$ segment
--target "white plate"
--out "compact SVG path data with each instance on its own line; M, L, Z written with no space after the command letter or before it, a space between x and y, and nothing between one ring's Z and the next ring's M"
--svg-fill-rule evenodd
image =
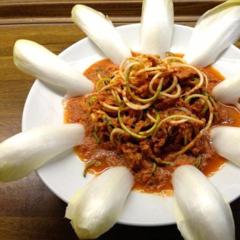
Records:
M171 224L175 222L172 212L173 204L172 197L165 197L133 191L130 195L125 208L119 220L120 223L135 225L145 225L147 226ZM87 182L93 176L89 175L84 179L82 175L83 168L83 164L73 152L74 151L70 151L58 157L57 161L53 161L45 166L38 170L38 174L48 187L59 197L66 202L74 192ZM22 131L38 126L63 122L63 96L52 88L36 80L28 96L24 109L22 121ZM60 57L70 62L83 71L91 64L104 57L101 53L89 40L85 38L69 47L60 54ZM210 178L211 182L219 188L226 200L231 201L238 197L240 192L240 169L230 164L225 164L223 168ZM232 45L222 56L215 65L226 77L234 74L237 70L236 60L240 61L240 51ZM176 52L183 53L188 43L192 28L184 26L175 25L173 44L171 51ZM138 50L140 24L135 24L118 27L117 29L132 50Z

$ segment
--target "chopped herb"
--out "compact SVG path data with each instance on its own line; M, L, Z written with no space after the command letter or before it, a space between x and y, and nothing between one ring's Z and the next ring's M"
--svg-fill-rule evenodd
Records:
M96 96L89 96L87 99L87 103L90 107L91 106L95 103L97 99Z
M93 136L97 144L99 144L101 141L97 134L97 128L95 127L93 131Z
M96 161L95 159L93 160L91 160L86 163L85 166L83 173L83 177L85 178L87 173L89 169L90 168L95 165Z

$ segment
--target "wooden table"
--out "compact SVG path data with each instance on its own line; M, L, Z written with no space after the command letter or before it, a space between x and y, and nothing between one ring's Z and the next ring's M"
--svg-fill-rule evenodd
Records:
M41 0L29 1L1 0L0 5L0 124L0 140L3 140L21 131L21 120L22 112L25 100L34 80L35 79L22 73L13 65L12 56L12 50L15 40L22 38L33 40L47 47L54 52L58 53L80 39L85 35L76 27L71 22L69 17L72 6L76 3L82 3L87 4L108 14L117 25L139 21L141 9L141 1L135 0L127 1L119 0L113 1L109 0L95 1L97 0L82 1L54 0L48 1ZM68 240L77 239L67 220L63 218L66 205L53 194L48 189L41 181L37 175L34 173L29 176L19 181L5 184L0 184L0 240ZM155 227L151 228L117 225L112 229L99 239L128 239L134 235L136 239L158 239L173 240L182 239L175 225L163 227ZM189 0L175 0L175 22L192 26L201 14L222 1L216 0L211 1L203 0L193 1ZM237 229L237 239L240 239L240 198L231 204Z

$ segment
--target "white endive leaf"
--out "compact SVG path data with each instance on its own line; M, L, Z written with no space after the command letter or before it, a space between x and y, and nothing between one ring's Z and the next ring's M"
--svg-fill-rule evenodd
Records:
M74 6L72 10L72 19L82 30L86 34L103 52L106 56L112 60L115 64L119 64L125 59L131 56L131 52L129 48L125 44L121 37L113 26L112 22L101 13L89 7L80 4Z
M193 31L188 48L185 55L185 60L190 64L204 67L211 64L215 62L218 56L227 48L239 38L240 34L240 0L229 0L218 6L206 12L198 21Z
M44 47L32 41L26 40L17 40L14 46L14 62L17 67L24 72L29 74L39 79L52 85L60 87L66 90L68 96L76 96L85 94L93 91L93 83L89 80L80 72L65 61L61 59L56 55Z
M12 181L26 176L30 173L44 164L49 160L61 153L81 143L83 139L84 135L84 127L79 124L64 124L56 126L45 126L37 128L24 132L18 134L0 143L0 181Z
M240 71L238 75L237 73L234 77L228 78L223 81L222 81L215 86L212 91L212 95L219 101L226 104L230 104L234 105L240 109Z
M211 129L210 134L212 145L218 154L222 156L240 167L240 128L238 127L222 126L218 126L220 127L215 127Z
M159 54L162 56L164 56L166 52L170 50L172 39L172 35L174 27L174 20L173 5L172 0L144 0L142 8L141 28L140 49L141 52L147 54Z
M70 201L66 211L65 217L71 220L72 226L80 239L92 239L96 238L111 228L117 221L123 209L124 205L133 185L133 176L127 168L123 167L114 167L107 170L100 175L95 177L78 192L74 196Z
M207 177L196 168L189 165L178 167L174 172L172 181L173 185L177 211L176 214L176 221L179 229L185 240L235 240L235 230L233 216L229 205L217 190L210 182Z

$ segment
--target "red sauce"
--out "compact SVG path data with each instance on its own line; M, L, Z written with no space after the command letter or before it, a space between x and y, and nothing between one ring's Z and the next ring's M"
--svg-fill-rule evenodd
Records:
M101 144L97 144L93 137L88 125L91 122L87 113L88 106L86 104L83 97L76 97L68 100L65 106L65 123L82 123L86 128L86 136L83 144L75 148L77 155L84 161L88 161L94 156L97 158L101 159L100 163L95 165L90 168L91 172L97 174L103 171L107 168L111 166L125 165L125 166L129 167L122 157L117 156L113 149L107 152L101 148ZM97 74L101 73L102 76L107 75L117 69L117 66L108 60L106 59L93 64L85 71L85 75L95 83L97 79ZM236 108L220 104L220 111L226 116L221 125L240 126L240 112ZM212 150L211 156L201 170L205 175L210 176L220 168L226 160ZM139 176L135 174L135 184L134 188L149 192L158 192L172 189L171 182L171 176L167 175L165 171L163 174L166 174L164 184L150 188L139 183L138 179L139 177L144 178L144 175ZM210 80L208 89L209 93L215 85L224 79L224 78L217 70L212 67L207 67L202 69L208 76ZM171 167L166 167L165 170L171 172L175 170Z

